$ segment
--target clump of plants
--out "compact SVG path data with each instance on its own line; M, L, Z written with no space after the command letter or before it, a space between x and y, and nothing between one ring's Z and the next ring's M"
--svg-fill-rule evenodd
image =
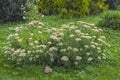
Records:
M105 36L103 36L101 35L102 29L98 28L93 24L90 24L82 21L72 22L68 24L64 24L61 28L46 28L44 24L40 22L36 21L32 21L27 25L23 27L19 27L15 28L15 32L12 34L11 34L8 36L6 45L4 48L4 53L5 59L14 64L18 64L22 65L27 64L39 64L43 65L44 64L49 67L44 68L46 73L48 73L50 68L50 72L53 70L48 66L56 66L73 67L85 65L92 63L98 63L105 59L106 59L106 55L104 53L104 49L109 45L105 40Z
M110 29L116 30L120 30L120 11L108 11L106 12L101 14L101 19L98 24L98 26L103 27L112 28Z

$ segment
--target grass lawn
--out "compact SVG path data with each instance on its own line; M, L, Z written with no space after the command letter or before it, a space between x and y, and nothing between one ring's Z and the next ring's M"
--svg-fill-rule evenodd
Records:
M89 65L87 66L83 69L66 69L61 67L57 67L53 68L53 72L48 74L45 74L44 71L44 67L41 65L26 65L22 67L16 66L9 64L1 59L3 58L1 56L0 59L0 80L120 80L120 31L104 28L103 35L105 35L107 38L108 43L112 46L106 50L106 54L108 55L108 59L104 62L96 65ZM70 19L59 19L58 17L54 16L46 17L46 16L42 18L37 17L36 20L40 20L41 21L48 27L60 27L60 25L66 23L74 21L82 20L87 22L96 24L99 20L100 19L99 16L95 16L87 17L79 19L74 18ZM12 23L0 24L0 54L2 54L2 47L4 46L6 38L9 34L10 33L12 33L12 30L14 27L23 26L29 22L27 21L25 22L16 22Z

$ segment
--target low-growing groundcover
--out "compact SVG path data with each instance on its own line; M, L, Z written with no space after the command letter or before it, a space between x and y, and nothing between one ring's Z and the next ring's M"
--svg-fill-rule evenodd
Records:
M22 67L15 66L14 64L11 65L5 62L5 61L3 62L1 58L0 60L0 64L1 62L0 69L0 79L3 80L17 80L15 79L22 80L20 79L25 80L119 80L120 78L120 64L119 59L120 59L119 55L120 49L119 50L120 44L119 31L115 31L110 29L104 29L102 33L102 35L106 36L107 42L110 43L111 47L105 50L105 53L107 56L108 57L106 61L101 63L97 65L87 65L83 67L85 68L79 69L67 69L60 67L51 67L53 68L53 72L49 74L44 74L44 65L42 68L42 65L25 65ZM11 27L8 26L8 28L3 26L7 26L6 25L2 25L1 23L0 27L1 26L0 32L1 40L0 38L1 44L1 50L2 48L3 47L5 40L6 36L12 31L8 29L10 28L10 29L14 26L19 25L23 26L23 24L18 23L16 24L9 24ZM55 17L45 17L41 19L44 22L42 23L46 23L45 26L47 23L47 26L56 27L56 25L58 25L64 23L68 21L73 21L76 19L70 20L59 20ZM86 17L88 18L84 18L85 21L93 23L99 20L99 17ZM53 21L56 23L51 23ZM0 51L1 55L3 53Z

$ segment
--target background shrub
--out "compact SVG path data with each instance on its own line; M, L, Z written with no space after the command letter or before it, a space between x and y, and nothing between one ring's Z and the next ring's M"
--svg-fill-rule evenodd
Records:
M104 2L104 0L91 0L90 3L89 8L90 6L90 13L91 15L95 15L105 11L108 9L108 4L107 6Z
M102 27L106 27L116 30L120 30L120 11L108 11L106 12L101 14L101 19L98 24L98 26Z
M55 0L57 1L53 0L39 0L37 3L39 12L45 15L50 15L59 13L63 7L64 5L65 7L65 2L67 1L63 0Z
M19 20L23 19L23 16L26 9L26 5L24 4L26 4L26 0L0 0L0 21L8 21L9 20L10 21L15 20Z
M88 5L89 7L89 2L90 0L85 1L87 0L75 0L77 1L73 0L67 0L65 4L65 6L60 13L60 14L62 18L66 18L79 17L83 17L89 14L89 10Z
M79 17L83 17L90 14L97 14L107 9L107 6L105 5L103 0L96 0L98 1L94 0L74 0L76 1L72 0L55 0L57 1L53 0L49 0L43 1L45 0L39 0L37 3L39 12L45 15L46 15L61 14L59 15L63 18Z
M120 8L120 0L105 0L105 3L109 5L109 9L116 9Z
M74 67L80 65L85 65L91 63L97 63L106 58L103 51L108 44L105 41L105 37L101 35L101 29L96 27L92 24L90 24L85 22L77 21L79 22L74 22L67 24L62 25L62 27L60 28L51 28L49 29L44 27L46 26L40 22L36 21L32 21L27 25L23 27L18 27L15 29L15 33L11 34L8 36L6 45L4 48L5 54L5 59L15 64L32 64L30 63L37 64L45 64L51 66L55 66Z

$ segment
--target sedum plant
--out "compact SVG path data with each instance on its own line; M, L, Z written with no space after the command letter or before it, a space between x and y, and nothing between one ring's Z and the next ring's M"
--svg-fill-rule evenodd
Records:
M44 24L40 22L36 21L32 21L27 25L23 27L19 27L15 28L15 30L14 34L11 34L8 36L6 46L4 47L5 55L4 53L5 59L6 59L12 63L17 64L22 64L20 65L27 64L41 64L41 65L45 64L51 66L56 66L73 67L81 65L85 65L91 63L95 63L99 62L104 59L106 59L106 55L104 53L104 49L108 46L110 45L105 42L105 36L102 36L101 34L102 30L99 28L95 27L95 25L80 21L68 23L61 26L61 28L46 28Z

